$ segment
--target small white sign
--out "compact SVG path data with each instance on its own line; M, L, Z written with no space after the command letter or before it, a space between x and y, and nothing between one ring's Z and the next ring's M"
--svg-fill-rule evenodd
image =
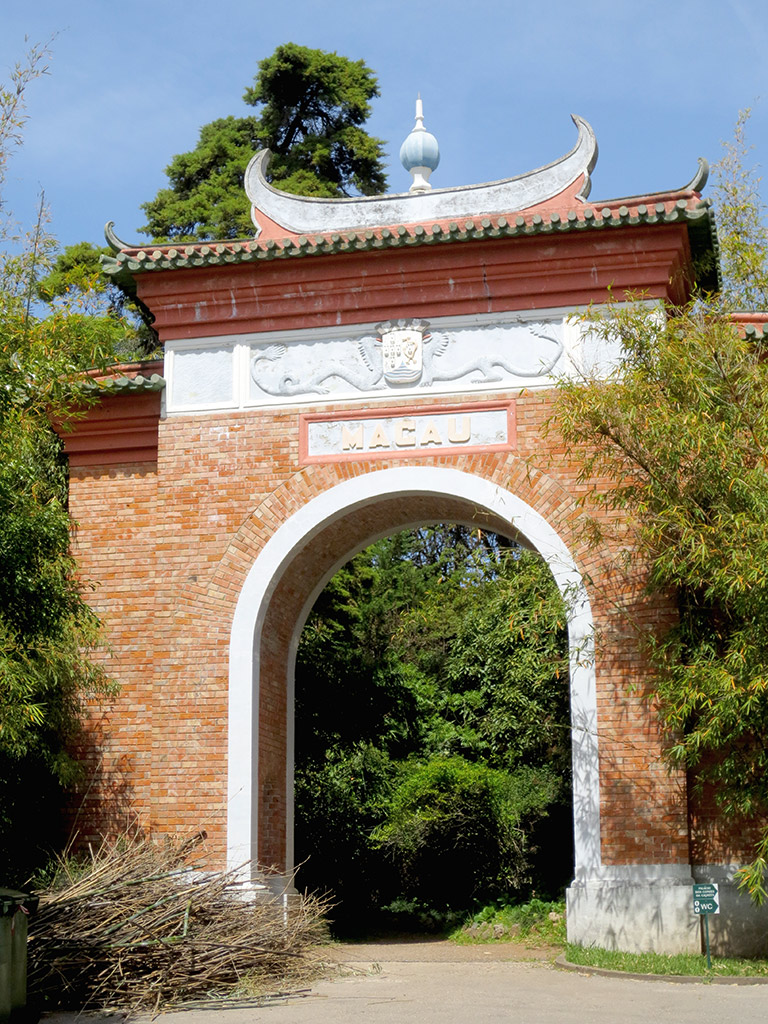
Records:
M407 455L476 447L489 448L509 447L510 442L509 407L443 412L436 410L423 413L407 413L403 415L334 419L307 419L306 456L310 459L380 455L392 453Z

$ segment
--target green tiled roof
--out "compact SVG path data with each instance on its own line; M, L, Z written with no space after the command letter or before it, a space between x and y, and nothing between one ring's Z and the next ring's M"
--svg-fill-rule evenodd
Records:
M739 324L746 338L759 342L768 341L768 314L766 314L766 323L762 324Z
M618 228L686 223L689 227L693 256L702 262L699 283L706 289L715 289L718 283L717 234L709 200L702 200L689 194L687 198L642 202L628 200L629 205L593 205L558 213L474 218L445 225L399 225L376 230L352 231L261 242L249 239L206 243L130 246L117 239L111 221L106 230L107 239L116 255L102 257L103 270L127 287L135 274L154 271L229 265L258 261L452 243L487 239L516 238L590 231L608 231Z
M153 373L148 377L138 374L134 376L122 375L118 376L88 380L85 385L85 389L96 393L113 395L120 394L131 394L162 391L165 387L166 383L165 379L157 373Z

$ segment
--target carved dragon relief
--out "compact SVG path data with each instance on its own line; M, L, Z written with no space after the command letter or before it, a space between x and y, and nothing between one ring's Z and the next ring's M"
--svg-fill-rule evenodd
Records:
M344 359L320 357L313 367L312 360L301 361L293 356L288 345L276 344L252 347L251 378L261 392L277 397L324 395L349 389L362 393L390 390L395 392L404 390L385 375L381 334L363 336L350 343L348 356ZM470 331L497 331L509 326L523 328L529 343L531 336L541 341L536 361L530 360L528 366L517 364L513 352L494 351L485 345L472 345L472 354L465 354L460 331L454 333L438 331L427 332L427 321L414 321L423 337L423 358L418 387L428 388L437 383L460 381L472 374L469 383L479 385L503 382L512 378L540 378L549 375L564 352L558 324L517 319L504 324L490 324ZM396 326L405 327L409 321L395 321ZM317 342L318 349L322 349L323 342Z

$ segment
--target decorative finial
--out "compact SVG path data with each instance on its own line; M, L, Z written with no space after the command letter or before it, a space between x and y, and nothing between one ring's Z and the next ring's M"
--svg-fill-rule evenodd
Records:
M415 130L424 130L423 119L424 119L423 110L423 105L420 93L417 94L416 107L416 115L415 117L416 121Z
M419 93L416 102L416 114L414 127L403 143L400 150L400 158L403 165L414 179L409 191L414 192L428 191L432 188L428 180L432 172L437 168L440 159L438 143L435 137L424 128L423 121L423 104Z

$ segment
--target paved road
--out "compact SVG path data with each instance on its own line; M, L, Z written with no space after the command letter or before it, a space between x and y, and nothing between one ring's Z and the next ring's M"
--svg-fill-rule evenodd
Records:
M586 976L558 970L543 962L513 962L487 957L469 960L462 951L451 961L433 951L428 959L387 946L357 950L360 960L350 962L348 972L335 980L318 982L308 995L261 1007L187 1011L164 1014L158 1019L162 1024L359 1024L588 1024L764 1024L768 1021L768 985L735 986L641 981L625 978ZM48 1024L86 1024L83 1016L56 1014L47 1018ZM102 1018L89 1018L95 1024L102 1024Z

